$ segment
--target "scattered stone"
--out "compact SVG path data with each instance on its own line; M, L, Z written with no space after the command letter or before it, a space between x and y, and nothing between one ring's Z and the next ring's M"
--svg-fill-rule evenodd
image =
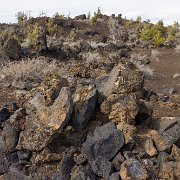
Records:
M52 106L48 107L45 107L42 100L41 96L39 96L35 98L37 100L31 100L30 102L32 105L33 103L36 108L36 114L34 114L32 110L28 116L26 116L26 120L24 126L24 131L21 132L17 149L21 150L22 149L37 150L35 151L41 150L49 143L51 142L51 137L56 133L62 129L69 121L72 113L73 107L73 105L71 97L71 93L69 89L70 88L65 88L62 88L59 95L54 102Z
M83 154L85 154L89 161L94 160L101 156L107 158L107 160L109 160L114 157L124 144L124 138L122 132L116 129L115 124L111 122L96 128L92 136L88 136L86 141L82 144L82 148Z
M162 133L170 128L179 122L180 122L180 117L162 117L160 121L159 122L159 132Z
M108 180L120 180L120 176L118 172L116 173L112 173Z
M94 110L97 100L97 91L95 87L91 85L81 85L79 86L78 86L74 95L74 108L71 121L72 125L75 129L79 131L84 129L90 118Z
M111 72L109 77L106 83L102 92L102 94L106 97L107 97L111 94L125 94L129 93L140 92L142 91L143 83L143 78L142 74L133 64L128 62L129 63L120 63L116 66L115 66Z
M174 88L172 87L168 88L167 88L163 90L163 93L168 94L172 94L176 92Z
M148 176L147 172L145 168L138 160L134 159L131 159L127 160L122 164L120 172L120 177L121 175L122 180L132 179L133 180L135 179L140 180L145 180L149 177Z
M58 180L60 179L64 180L68 180L68 179L70 180L71 174L70 176L71 170L75 164L75 162L74 162L72 157L68 156L66 157L64 157L61 161L60 166L60 170L57 174L53 175L52 180Z
M92 179L96 180L97 178L97 177L93 172L91 167L89 164L85 166L74 166L74 167L71 172L71 180L81 180Z
M84 155L80 154L78 155L74 155L74 158L73 158L76 164L79 165L80 165L86 162L87 160L87 159Z
M113 166L116 171L120 171L121 165L125 160L125 159L120 152L115 156L115 157L112 162Z
M6 124L4 128L3 129L2 133L3 145L5 152L9 153L15 151L16 145L17 147L19 136L19 130L15 126L10 124Z
M110 175L112 170L112 166L111 164L105 157L99 156L96 160L91 163L91 166L94 173L99 176L103 178L109 178L109 174Z

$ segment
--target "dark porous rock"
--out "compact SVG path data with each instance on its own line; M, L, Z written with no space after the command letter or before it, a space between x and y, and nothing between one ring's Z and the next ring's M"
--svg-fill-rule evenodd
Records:
M114 123L111 122L96 128L92 136L88 136L86 141L82 144L82 151L88 159L90 161L95 160L99 157L101 156L107 158L107 160L109 160L114 157L124 144L124 139L123 135L121 131L116 129L116 127Z
M17 152L18 156L18 159L21 160L29 160L30 156L30 151L28 150L22 150Z
M9 120L11 124L15 123L15 122L19 121L23 118L24 118L26 114L26 110L23 108L19 108L21 109L16 110L13 115L10 116Z
M164 137L168 144L172 145L173 144L177 144L175 143L179 144L180 138L180 122L176 124L170 128L166 130L162 133L163 138Z
M5 153L4 152L2 138L0 134L0 175L7 173L9 170L9 161L8 161L6 157L5 159Z
M74 158L73 158L76 164L79 165L84 163L88 160L87 159L84 155L80 154L78 155L74 155Z
M74 167L71 172L71 180L88 180L86 179L93 180L98 180L99 178L94 174L90 165L89 164L85 166L74 166Z
M0 126L5 120L9 119L9 118L18 108L17 104L14 102L10 102L12 103L8 103L3 106L0 110Z
M141 92L143 87L144 79L142 74L132 63L128 62L122 62L124 63L120 63L112 69L112 70L107 81L104 86L102 93L105 97L109 96L111 94L125 94L137 92Z
M64 128L68 123L70 119L72 112L73 108L73 104L71 96L71 92L69 88L63 87L60 92L58 97L57 97L52 105L53 106L46 107L41 96L36 96L28 102L35 107L34 110L29 109L28 115L26 116L26 120L24 124L24 129L25 130L21 131L17 149L20 150L26 149L39 151L46 147L51 141L53 135Z
M75 163L72 157L71 156L68 156L64 157L61 161L60 166L59 170L60 169L58 173L54 175L53 175L52 179L55 180L70 180L71 174L70 176L71 170L75 164Z
M120 177L119 172L115 172L117 173L112 173L108 180L120 180Z
M0 111L0 126L1 124L1 123L8 119L10 117L10 113L7 107L3 107Z
M159 132L162 133L173 126L179 122L180 122L180 117L162 117L160 121L159 122Z
M168 94L172 94L176 92L174 88L172 87L168 88L167 88L163 90L163 93Z
M111 94L101 105L101 111L108 116L110 120L118 124L121 123L119 124L125 125L123 124L135 125L135 118L139 110L139 108L137 104L137 101L136 96L131 95L127 96L120 96L116 94Z
M148 179L148 175L146 170L145 168L138 160L134 159L130 159L125 161L124 162L121 167L120 174L120 175L122 179L123 180L128 180L126 179L133 180L144 180Z
M13 152L15 149L18 143L19 137L19 129L15 126L10 124L6 124L4 128L3 129L2 133L3 145L5 152L10 153L8 152Z
M74 95L74 108L71 121L72 125L75 129L79 131L83 129L84 129L90 118L93 112L96 105L97 99L97 91L94 85L79 85L76 90L75 94Z
M27 176L20 172L16 172L12 171L12 172L7 173L1 176L0 177L1 180L33 180L31 177Z
M99 176L103 178L109 178L110 175L112 171L112 166L111 162L108 161L105 157L99 156L96 160L91 163L91 166L94 173Z
M121 165L124 161L125 159L120 152L115 156L115 157L112 162L113 166L116 171L120 171Z
M80 15L79 15L74 18L76 20L82 20L86 19L86 15L84 14Z

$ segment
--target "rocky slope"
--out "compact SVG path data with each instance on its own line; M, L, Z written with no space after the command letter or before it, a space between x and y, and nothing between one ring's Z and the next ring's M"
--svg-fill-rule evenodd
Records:
M5 180L35 179L72 180L103 179L107 180L130 179L134 180L157 179L180 179L180 113L180 102L171 102L161 96L157 93L147 88L147 80L152 80L152 75L146 71L151 59L150 50L144 47L143 42L138 42L137 34L129 30L122 28L116 38L116 43L108 36L109 30L106 22L109 17L103 15L104 21L98 20L92 28L83 17L77 17L73 20L56 20L61 27L55 37L48 34L44 36L45 30L41 30L34 46L26 48L21 44L21 50L18 54L19 57L28 55L37 57L33 63L39 71L37 75L34 70L27 74L28 67L22 77L17 73L20 69L10 72L10 68L22 62L20 61L2 67L0 82L2 91L1 95L0 124L1 128L0 137L0 179ZM178 116L167 117L163 111L165 105L176 112ZM18 47L14 45L13 58L18 59L14 55ZM43 18L38 21L43 25L47 18ZM124 21L120 18L118 23L123 25ZM157 115L158 108L161 108L161 114ZM173 93L169 89L163 94ZM42 68L44 61L46 69ZM35 19L28 22L33 24ZM26 59L22 65L30 60ZM10 98L4 98L5 94ZM35 64L36 61L41 63Z

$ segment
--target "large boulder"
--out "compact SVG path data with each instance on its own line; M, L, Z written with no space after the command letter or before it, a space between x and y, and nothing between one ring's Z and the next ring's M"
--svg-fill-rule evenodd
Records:
M132 95L126 96L120 96L116 94L112 94L108 96L108 97L101 105L101 111L108 116L109 119L117 124L121 123L121 125L127 124L134 125L135 125L135 118L139 110L139 108L137 104L138 100L137 102L136 96Z
M104 157L108 160L109 160L114 157L124 144L124 139L123 135L121 131L116 129L116 127L114 123L111 122L96 128L92 136L88 136L86 141L82 144L82 151L83 153L87 158L90 161L96 160L97 158L101 156Z
M45 106L44 99L44 97L39 93L32 99L29 102L30 106L34 107L34 110L33 108L28 110L29 115L27 115L23 130L20 134L19 142L17 148L18 149L25 149L34 150L38 151L43 149L49 142L50 144L51 138L52 136L63 128L69 121L72 113L73 107L73 101L72 101L70 89L66 87L63 87L60 92L58 97L55 100L53 104L49 107Z
M141 92L143 87L143 82L144 82L142 73L131 63L129 62L125 62L123 63L119 63L118 65L113 68L107 81L104 86L103 90L102 91L103 96L107 97L111 94L127 94L137 92Z
M76 90L76 91L74 95L74 108L72 116L71 123L74 128L79 131L83 129L84 129L90 118L94 110L96 104L97 98L97 91L94 85L79 85Z

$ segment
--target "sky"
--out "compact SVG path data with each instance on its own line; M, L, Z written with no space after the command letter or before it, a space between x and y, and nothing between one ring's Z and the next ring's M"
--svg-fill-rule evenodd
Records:
M3 23L16 22L15 14L20 11L24 11L25 12L30 11L32 16L38 16L42 11L46 13L48 17L51 16L57 12L60 14L69 15L72 17L82 14L88 14L89 10L93 15L93 12L97 10L98 7L100 7L102 14L108 14L106 15L117 14L121 14L125 17L129 19L136 19L137 16L141 16L143 20L150 19L154 23L159 20L163 20L165 24L171 24L175 21L180 22L180 0L0 0L0 22Z

